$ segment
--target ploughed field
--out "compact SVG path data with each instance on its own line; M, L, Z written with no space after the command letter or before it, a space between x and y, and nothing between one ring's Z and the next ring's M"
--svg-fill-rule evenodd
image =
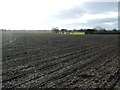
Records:
M2 87L5 88L50 88L48 87L55 88L120 88L120 75L118 51L118 35L98 35L100 34L92 35L66 35L50 33L44 33L28 31L24 32L6 31L7 32L3 32L2 45L2 52L3 56L2 65Z

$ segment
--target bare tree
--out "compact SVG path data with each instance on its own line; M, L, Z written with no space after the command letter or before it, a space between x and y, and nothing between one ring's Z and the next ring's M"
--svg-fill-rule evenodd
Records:
M52 27L52 31L55 33L58 33L59 32L59 28L57 27L53 28Z

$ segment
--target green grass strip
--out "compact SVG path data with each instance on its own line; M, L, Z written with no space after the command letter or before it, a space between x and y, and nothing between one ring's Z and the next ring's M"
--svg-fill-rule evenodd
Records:
M73 35L84 35L86 33L84 32L74 32L72 33L64 33L62 34Z

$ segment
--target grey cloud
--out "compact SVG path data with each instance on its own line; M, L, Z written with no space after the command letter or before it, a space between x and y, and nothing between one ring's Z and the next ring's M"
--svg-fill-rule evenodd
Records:
M103 23L113 22L117 21L117 18L109 18L105 19L101 19L97 20L98 19L92 20L88 21L90 22L84 23L80 23L76 22L78 23L73 23L64 25L65 27L70 28L72 26L74 26L74 28L77 27L81 27L79 28L84 27L89 27L94 28L95 26L99 26L104 28L109 29L117 28L117 24L112 26L106 25Z
M79 5L73 8L68 10L64 10L59 13L60 14L54 17L55 18L57 19L55 20L59 20L64 19L62 20L71 19L75 19L79 18L85 14L87 13L88 14L103 14L109 12L118 12L118 3L116 2L88 2L86 3L85 3L81 6ZM115 25L112 27L110 27L106 25L105 25L101 23L111 22L118 21L118 20L117 18L113 18L99 19L95 18L97 19L91 20L90 20L86 23L73 23L64 25L64 27L67 27L68 28L72 26L86 27L90 27L92 28L96 26L100 26L104 28L110 29L111 28L117 28L117 25Z
M105 19L99 19L89 20L89 23L102 23L109 22L113 22L119 20L116 18L107 18Z
M80 6L77 6L71 9L67 10L65 10L60 12L59 15L55 16L56 18L61 19L72 19L75 18L73 19L78 18L81 16L85 13L87 12L83 10Z
M89 3L84 3L84 8L86 9L88 13L92 13L96 14L97 12L97 14L101 13L112 12L118 12L118 3L116 2L87 2Z
M84 3L81 7L81 5L76 6L73 8L68 10L64 10L59 13L59 15L55 16L54 17L54 18L59 19L75 19L80 17L87 13L95 14L99 14L103 13L101 14L108 12L117 12L118 8L117 10L118 6L118 3L116 2L88 2Z

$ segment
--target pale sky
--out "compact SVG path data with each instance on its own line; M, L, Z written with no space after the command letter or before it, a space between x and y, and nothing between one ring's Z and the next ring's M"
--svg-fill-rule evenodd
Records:
M118 28L118 19L117 21L118 15L118 2L119 0L78 0L0 0L0 29L22 30L26 29L27 30L49 30L53 28L53 27L57 27L60 29L64 28L69 29L92 28L96 26L100 26L104 28L109 29Z

